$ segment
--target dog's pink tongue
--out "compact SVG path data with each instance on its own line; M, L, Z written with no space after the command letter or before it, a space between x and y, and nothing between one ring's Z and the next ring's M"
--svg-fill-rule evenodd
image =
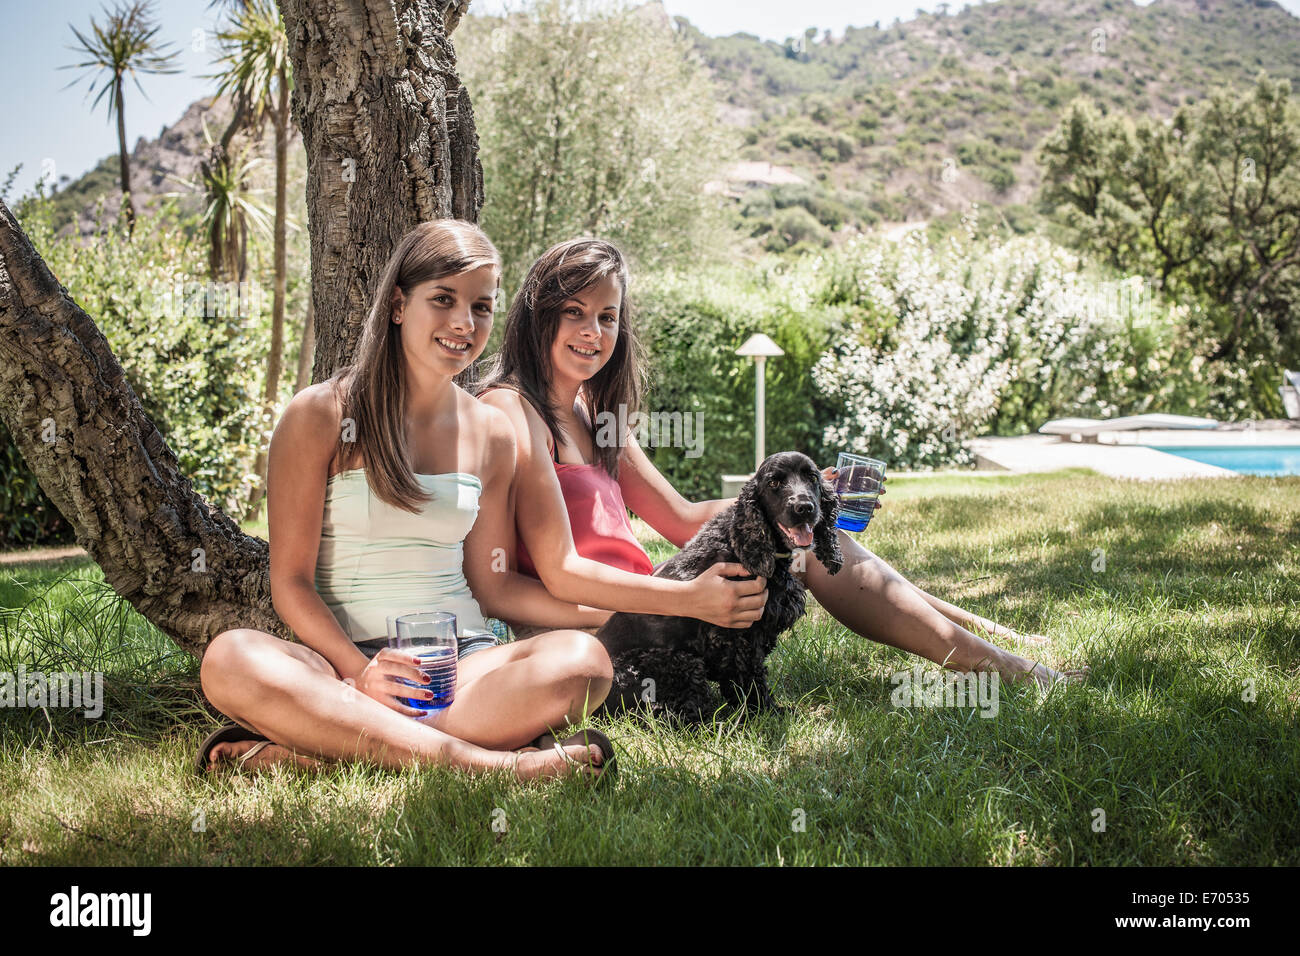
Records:
M811 546L813 539L813 533L811 524L806 523L794 528L789 528L785 526L781 526L783 530L793 545L797 547L804 548Z

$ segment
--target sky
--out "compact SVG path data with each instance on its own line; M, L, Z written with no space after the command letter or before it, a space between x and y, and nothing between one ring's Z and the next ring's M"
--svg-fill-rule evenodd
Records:
M43 170L74 179L117 150L115 124L109 122L104 100L92 112L88 84L78 79L84 71L58 68L81 59L68 47L75 42L69 22L85 32L93 15L102 21L103 0L0 0L0 22L5 26L0 45L0 114L4 119L0 142L0 185L18 163L23 167L15 182L14 195L21 195L32 187ZM213 72L214 35L220 4L213 6L206 0L155 0L161 40L173 45L181 74L140 77L141 89L129 82L126 89L127 145L131 150L140 136L151 138L180 117L191 102L213 92L215 83L202 75ZM918 7L932 11L937 3L924 0L747 0L663 0L670 15L684 16L708 35L744 32L780 42L810 27L842 33L845 27L913 18ZM497 13L506 5L506 0L473 0L470 12ZM1300 17L1300 0L1281 0L1282 6ZM959 11L965 0L954 0L949 8Z

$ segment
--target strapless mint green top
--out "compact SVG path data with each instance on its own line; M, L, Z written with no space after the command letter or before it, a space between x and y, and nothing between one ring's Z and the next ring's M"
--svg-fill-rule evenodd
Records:
M458 637L467 629L487 629L480 609L469 588L463 572L463 541L476 520L482 486L478 477L464 472L415 476L422 488L432 496L418 514L394 507L371 493L363 468L336 473L327 483L322 529L315 574L315 588L353 642L387 636L388 615L432 610L449 611L456 615Z

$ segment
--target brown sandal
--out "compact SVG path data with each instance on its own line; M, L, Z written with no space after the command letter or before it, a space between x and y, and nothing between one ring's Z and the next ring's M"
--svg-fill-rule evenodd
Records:
M199 747L194 766L195 773L201 776L211 771L210 757L211 752L216 745L227 742L258 741L259 745L253 748L241 758L240 764L272 742L266 736L233 722L227 722L207 737Z
M596 775L597 780L607 776L613 779L617 774L617 762L613 745L607 736L600 731L593 728L589 728L577 732L561 741L549 732L542 734L529 745L541 750L553 748L568 760L572 760L563 749L568 746L595 744L601 752L603 758Z

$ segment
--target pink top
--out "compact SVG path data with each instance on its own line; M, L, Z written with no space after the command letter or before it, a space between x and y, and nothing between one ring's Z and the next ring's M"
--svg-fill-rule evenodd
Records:
M566 505L576 550L583 557L630 572L652 575L655 567L634 535L619 484L599 465L561 463L556 461L554 465ZM522 539L517 536L517 562L519 571L535 578L539 577Z

